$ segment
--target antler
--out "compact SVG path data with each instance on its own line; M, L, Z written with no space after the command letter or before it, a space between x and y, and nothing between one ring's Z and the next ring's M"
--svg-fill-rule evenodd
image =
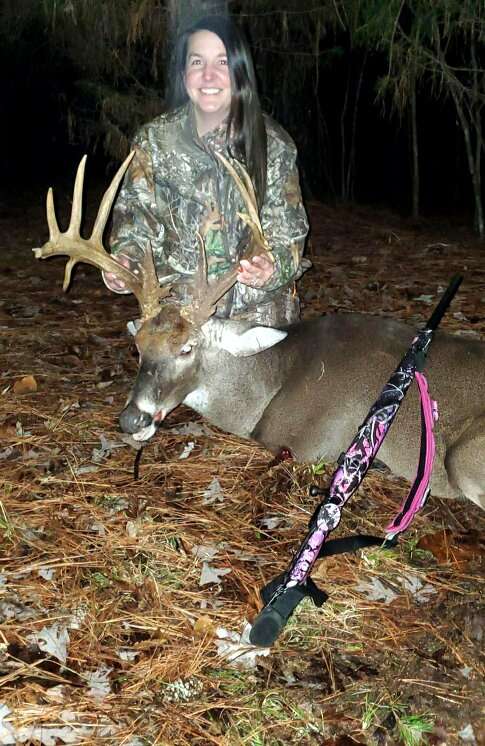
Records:
M202 238L199 234L199 239L201 247L197 270L194 280L194 289L192 303L185 307L182 312L193 324L202 324L215 313L217 303L222 297L236 282L239 269L239 260L232 268L216 281L209 283L207 274L207 261L204 243ZM234 165L219 153L215 153L234 180L239 190L247 209L247 213L238 212L238 216L249 226L253 238L242 258L250 259L262 251L269 255L273 259L270 248L263 233L258 213L256 196L250 176L244 168L238 161L234 161Z
M63 287L64 292L70 284L72 270L76 263L83 262L90 264L106 272L112 272L124 282L126 286L136 297L140 306L143 320L150 318L158 314L160 300L168 295L171 287L160 288L154 264L152 250L148 247L144 254L139 276L115 260L105 249L102 241L106 225L118 187L134 155L133 150L119 168L101 201L90 239L83 239L80 234L82 211L82 197L86 156L82 158L77 171L74 189L71 216L68 229L63 234L59 229L54 209L52 188L48 189L47 202L47 218L49 229L49 240L40 248L33 249L35 257L41 259L66 254L69 258L65 268Z
M223 164L234 180L239 190L248 211L248 214L244 213L238 212L238 216L247 224L250 229L257 248L263 250L271 255L271 250L265 238L259 217L257 205L257 200L253 184L249 175L245 168L236 160L234 160L234 165L220 153L216 153L217 157ZM240 177L238 170L241 174Z

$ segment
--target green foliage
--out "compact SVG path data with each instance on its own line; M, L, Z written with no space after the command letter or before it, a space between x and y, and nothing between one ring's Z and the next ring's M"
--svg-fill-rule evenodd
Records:
M254 675L245 672L232 669L214 669L210 671L211 678L217 683L220 690L229 696L238 696L250 692L254 685L253 681Z
M423 743L423 737L425 733L430 733L433 729L433 724L431 720L423 716L407 715L402 715L397 718L397 730L401 739L406 746L419 746L419 744Z
M399 740L405 746L418 746L425 743L425 734L433 731L433 722L431 718L427 713L420 715L408 714L406 706L400 703L393 698L388 703L381 699L375 701L367 695L366 696L362 717L362 729L367 730L372 727L377 727L391 715L395 722L395 730Z
M421 565L426 564L426 565L435 564L436 561L432 552L428 550L419 548L417 546L421 537L418 535L408 535L402 538L404 539L400 542L402 550L410 562L414 562Z
M311 465L311 469L312 475L313 477L320 476L325 473L326 466L327 462L324 460L322 460L314 464Z
M322 723L315 718L309 709L300 706L292 701L291 697L265 688L263 692L253 694L245 700L245 707L228 716L229 724L225 734L231 744L246 744L250 746L284 746L290 742L314 743L316 738L322 738Z
M396 550L393 548L387 548L377 547L377 548L368 550L362 555L363 563L374 570L379 569L382 574L385 570L387 564L396 560Z
M389 1L387 11L380 15L380 25L371 24L371 43L385 52L388 59L388 71L378 80L377 93L383 103L390 99L392 110L402 115L412 103L414 119L416 115L416 92L421 88L431 94L441 106L448 98L453 104L463 136L468 168L473 191L476 229L481 236L485 235L485 225L480 175L483 150L483 108L485 104L485 61L483 56L485 35L485 5L479 0L440 0L431 4L425 0Z
M103 573L98 571L94 571L89 574L90 581L94 587L100 590L104 590L110 586L112 581Z

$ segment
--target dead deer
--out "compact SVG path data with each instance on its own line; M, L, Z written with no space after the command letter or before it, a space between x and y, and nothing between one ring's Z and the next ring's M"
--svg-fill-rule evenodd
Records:
M236 282L237 266L215 282L208 282L204 250L193 283L193 302L183 306L169 299L170 286L160 287L150 250L146 250L139 276L119 264L102 248L103 233L117 189L130 160L131 154L120 168L102 200L91 237L84 240L80 235L84 158L78 170L69 229L61 234L55 216L51 189L47 205L50 239L34 252L37 259L67 254L64 289L68 286L73 265L80 260L118 275L135 295L141 307L141 319L131 325L139 355L139 370L132 390L120 417L120 428L141 442L150 439L166 416L181 403L189 406L215 425L237 435L257 441L275 453L285 446L299 462L334 461L350 442L380 390L414 336L413 329L393 319L354 314L332 314L279 329L255 326L249 322L214 317L217 302ZM431 395L438 400L440 415L437 431L437 454L431 486L432 494L444 497L466 497L485 509L485 343L438 332L431 348L427 366ZM416 392L410 391L378 455L393 473L411 480L416 470L420 437L419 404ZM251 181L240 165L222 159L237 183L248 212L240 215L252 232L251 254L268 248L260 225Z

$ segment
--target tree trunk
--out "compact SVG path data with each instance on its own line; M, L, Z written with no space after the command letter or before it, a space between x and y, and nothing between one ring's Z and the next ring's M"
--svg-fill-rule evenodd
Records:
M355 174L356 146L356 137L358 112L359 108L361 91L365 67L367 60L367 52L366 52L361 66L355 97L352 120L351 141L350 152L347 167L345 193L346 191L347 198L354 199Z
M410 113L411 121L411 131L412 161L412 217L418 220L420 213L420 184L419 161L419 150L417 124L416 89L416 81L414 81L411 94L411 109Z
M464 138L467 158L468 168L471 179L474 199L475 213L474 219L475 229L481 238L485 238L485 227L481 185L481 176L480 172L482 147L477 147L474 154L469 122L468 121L461 101L452 84L450 89ZM482 132L481 117L471 119L476 130L475 135L477 142L482 142Z
M346 192L346 166L347 162L346 147L346 125L345 127L351 81L351 66L352 62L350 57L348 73L344 101L342 107L340 119L341 152L340 167L340 193L342 201L346 201L348 196Z
M171 30L172 39L175 39L182 30L206 16L213 15L228 15L228 0L167 0L167 12L169 16L169 27Z

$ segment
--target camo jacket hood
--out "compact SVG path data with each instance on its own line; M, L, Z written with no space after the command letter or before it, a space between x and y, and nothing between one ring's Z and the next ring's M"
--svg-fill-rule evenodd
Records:
M219 152L228 157L225 124L201 137L197 135L193 106L189 103L174 113L161 115L138 131L133 142L135 153L114 208L110 245L113 254L123 253L138 260L149 242L152 246L157 272L161 280L168 276L181 281L173 287L176 295L182 302L190 301L190 279L196 268L200 249L199 236L204 236L209 279L225 272L242 254L249 241L249 231L237 213L246 210L237 186L214 153ZM298 299L294 291L294 282L310 264L302 256L308 228L307 216L302 203L296 159L296 148L291 138L274 120L265 116L268 143L267 188L260 215L262 227L275 261L275 272L263 289L254 289L238 282L217 305L217 316L249 318L260 323L279 325L295 321L299 316Z

